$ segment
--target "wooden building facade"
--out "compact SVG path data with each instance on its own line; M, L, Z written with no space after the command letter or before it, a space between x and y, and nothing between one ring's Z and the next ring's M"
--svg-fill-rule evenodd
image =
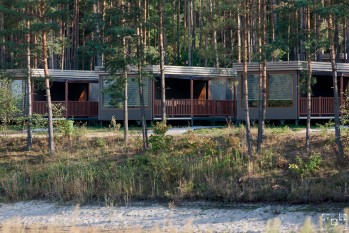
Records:
M166 90L166 112L169 120L218 119L228 119L243 121L244 117L242 77L243 67L241 63L237 63L230 69L220 68L165 66ZM114 115L118 121L123 119L123 113L122 102L115 104L105 91L110 75L98 66L95 71L50 70L52 102L65 106L64 116L68 118L80 119L97 119L103 121L109 121ZM306 118L306 100L305 83L307 66L306 62L293 61L289 62L267 62L267 99L266 120L297 120ZM312 118L328 119L333 117L333 89L331 64L327 62L313 62L313 79L317 81L312 87ZM146 121L161 120L161 100L160 73L159 66L150 66L145 69L147 74L143 74L143 85L146 110ZM254 120L258 119L259 81L259 68L258 63L248 63L248 70L250 118ZM140 120L140 108L138 90L138 70L129 66L128 75L129 120ZM339 96L343 103L349 88L349 64L343 63L337 63L337 73ZM46 99L44 90L34 86L33 100L33 113L46 113ZM32 71L33 80L43 80L43 70L37 69ZM116 75L114 79L120 77Z

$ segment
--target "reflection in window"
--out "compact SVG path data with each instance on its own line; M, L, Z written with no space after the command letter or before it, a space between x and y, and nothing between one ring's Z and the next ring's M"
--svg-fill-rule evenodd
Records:
M123 88L122 79L114 78L114 80L110 78L105 78L103 81L103 108L123 108ZM138 80L135 78L128 78L128 107L133 108L140 107L140 100L139 95ZM149 84L148 79L144 78L143 81L144 103L146 107L148 106L149 90Z
M291 107L293 104L293 75L291 74L273 74L268 76L268 106L271 107Z
M249 107L258 107L259 105L259 75L257 74L251 74L247 76L248 86L248 97ZM244 98L243 77L242 79L242 86L241 84L242 89L241 94L242 92L242 106L244 106Z

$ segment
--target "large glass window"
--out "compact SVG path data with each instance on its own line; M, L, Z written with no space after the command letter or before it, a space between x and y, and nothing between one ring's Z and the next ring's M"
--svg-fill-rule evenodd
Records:
M248 86L248 99L249 107L258 107L259 105L259 75L257 74L251 74L247 76ZM243 78L242 76L242 86L241 84L242 89L241 94L242 92L242 106L244 106L244 88L243 83L244 85Z
M107 78L103 79L103 108L123 108L123 91L122 78L113 78L115 79ZM138 79L134 78L128 78L128 107L130 108L134 107L135 108L140 107L140 103L138 83ZM149 92L149 83L147 78L144 78L143 81L144 103L146 107L148 106Z
M291 107L293 104L293 75L291 74L271 74L268 78L268 107Z

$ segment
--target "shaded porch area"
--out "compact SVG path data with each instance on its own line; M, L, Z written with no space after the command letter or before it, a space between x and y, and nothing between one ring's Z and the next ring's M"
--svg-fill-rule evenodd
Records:
M311 109L311 117L316 118L332 118L334 115L334 108L333 85L332 76L322 76L320 75L315 77L316 79L316 84L312 86ZM337 80L338 86L339 96L340 107L345 103L346 97L348 93L349 83L349 76L340 75ZM298 103L298 117L302 118L306 117L307 113L307 98L304 96L300 96Z
M63 116L67 118L74 117L94 118L98 116L98 82L82 82L76 81L72 82L68 80L62 81L53 81L50 88L51 92L51 96L52 104L60 105L64 107ZM40 84L34 85L33 113L42 114L47 114L47 108L45 91Z
M177 78L166 78L166 113L169 119L190 118L200 117L204 118L217 117L236 117L236 99L227 99L225 92L219 100L212 95L212 85L211 80L207 79ZM153 87L154 91L153 96L153 114L154 118L161 118L161 84L158 78L153 83ZM226 91L226 86L217 91L222 93ZM233 94L229 94L230 98L232 98Z

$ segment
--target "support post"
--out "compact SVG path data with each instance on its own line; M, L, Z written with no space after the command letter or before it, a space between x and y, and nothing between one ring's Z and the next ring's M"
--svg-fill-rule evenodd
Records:
M65 83L65 106L66 104L65 109L66 109L65 113L65 117L68 118L68 80L66 80Z
M319 113L320 118L322 115L322 109L323 101L321 95L318 100L320 101L318 101Z
M155 86L155 80L152 80L152 110L153 110L152 112L153 116L152 114L152 119L154 119L156 111L157 105L156 107L155 93L155 89L156 91Z
M193 107L194 102L193 99L194 95L193 91L194 87L193 79L190 79L190 94L191 106L190 110L191 108L191 118L193 118L194 112L194 105Z
M341 107L344 102L344 85L343 74L341 74L340 79L340 102L339 100L340 108L340 115L342 115L342 112ZM345 56L345 53L344 54Z
M344 96L344 85L343 74L341 74L340 79L340 92L341 102L343 100Z

